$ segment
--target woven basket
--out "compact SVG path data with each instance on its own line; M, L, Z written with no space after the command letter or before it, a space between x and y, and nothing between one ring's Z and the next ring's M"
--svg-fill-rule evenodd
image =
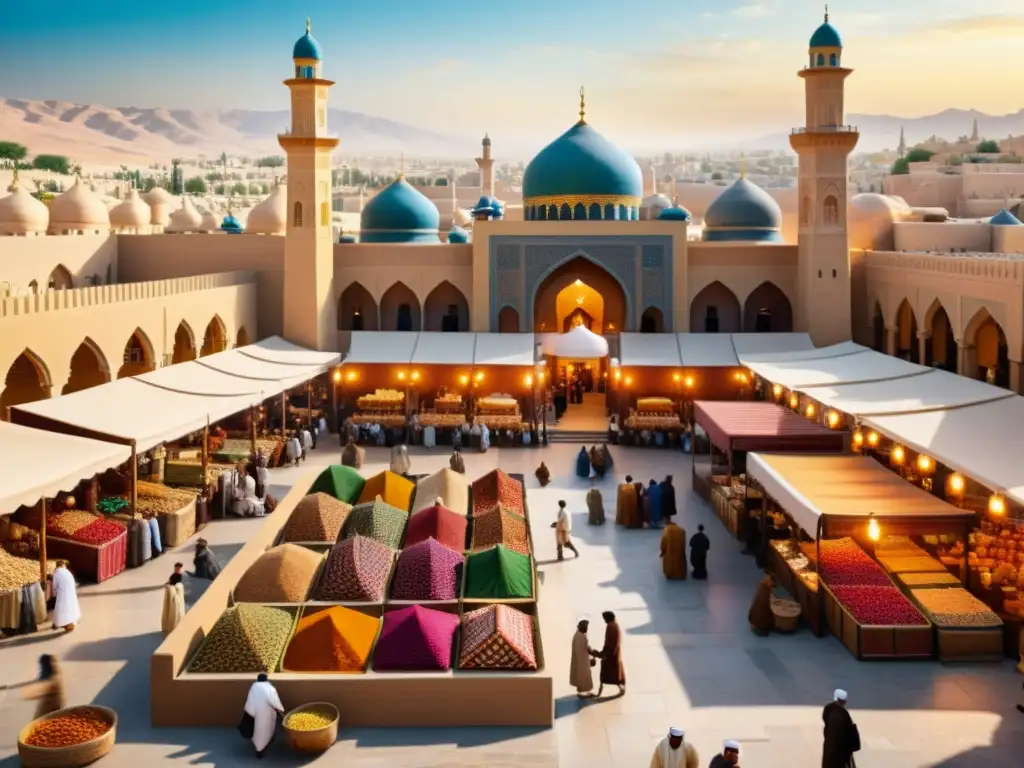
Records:
M334 705L324 702L314 702L296 708L287 713L283 719L283 725L289 745L295 750L302 753L320 753L325 751L337 741L340 712ZM332 722L328 725L313 731L305 731L293 730L288 727L288 720L292 715L309 711L316 711L333 716Z
M784 633L796 631L802 610L800 604L793 601L772 596L771 601L771 608L774 618L775 630Z
M95 762L110 752L115 743L118 717L115 711L106 707L89 705L62 709L34 720L20 730L18 738L18 751L22 767L27 768L78 768ZM43 721L64 715L96 713L112 725L107 732L93 740L72 746L53 748L46 748L27 745L25 740L36 725Z

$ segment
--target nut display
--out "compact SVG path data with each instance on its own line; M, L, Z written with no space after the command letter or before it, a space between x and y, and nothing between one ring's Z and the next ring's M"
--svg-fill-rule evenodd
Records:
M771 544L793 572L797 576L802 580L806 587L812 591L817 591L818 585L818 575L813 569L811 558L806 554L791 540L772 540Z
M935 572L924 572L922 573L901 573L896 575L896 579L905 586L910 587L943 586L959 586L961 581L948 572L939 573Z
M54 749L73 746L86 743L100 737L111 729L112 724L98 713L85 710L78 710L42 720L33 727L25 739L25 744L34 747Z
M831 588L834 596L850 613L859 624L877 626L919 626L927 624L923 616L895 586L853 586L840 585Z
M191 673L253 673L274 671L291 634L293 625L293 614L286 609L256 605L240 604L225 611L206 637L189 668Z
M183 490L151 483L147 485L164 489L165 493L159 496L155 495L139 496L137 500L137 508L139 512L156 515L172 514L187 506L196 499L196 490Z
M472 502L474 515L479 515L492 509L500 503L510 510L524 516L523 487L519 482L500 470L495 470L475 481L472 485Z
M47 515L47 532L52 535L69 538L73 537L78 531L96 521L98 517L87 512L74 510L68 510L62 512Z
M936 625L942 627L1002 627L1002 622L998 616L979 600L962 588L932 589L911 589L911 594Z
M335 720L334 714L325 710L318 710L312 709L299 712L289 715L284 723L284 727L290 730L295 731L309 732L319 730L331 725Z
M40 577L40 567L38 562L24 558L15 556L0 548L0 592L16 590L39 581Z
M241 603L299 603L306 600L323 559L321 554L295 544L285 543L263 553L246 571L236 585L233 593L235 601Z

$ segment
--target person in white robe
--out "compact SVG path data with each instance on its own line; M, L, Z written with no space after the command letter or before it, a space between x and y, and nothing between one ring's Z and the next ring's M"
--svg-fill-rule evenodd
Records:
M289 464L293 463L297 467L302 456L302 447L299 439L297 435L293 435L286 444L286 452Z
M480 451L485 452L488 450L491 444L490 437L490 431L486 424L480 424Z
M407 475L411 467L411 462L408 453L408 449L406 445L403 444L394 446L391 452L390 472L400 475Z
M172 581L164 585L164 597L161 620L161 626L162 632L165 637L172 633L186 613L184 586L183 581Z
M587 634L590 620L584 617L578 621L577 630L572 641L569 682L577 691L577 695L581 698L586 698L592 696L594 686L592 669L596 664L596 660L592 656Z
M432 425L428 425L423 428L423 444L426 449L433 449L436 445L436 428Z
M260 673L256 681L250 688L245 705L245 713L251 716L255 721L253 735L251 740L255 748L257 756L262 758L270 744L276 731L278 715L284 715L284 708L277 692L265 673Z
M318 423L318 430L319 436L326 436L328 433L328 424L326 419L324 416L320 416Z
M66 561L60 560L55 570L52 581L55 598L55 606L53 614L53 628L58 629L63 629L68 632L72 632L82 616L77 595L77 587L74 577L68 568Z
M309 451L312 450L314 444L312 435L309 429L305 428L300 432L301 440L301 458L305 460Z
M699 756L695 748L691 744L684 742L684 732L677 728L671 728L667 736L661 740L655 749L651 761L650 768L699 768Z

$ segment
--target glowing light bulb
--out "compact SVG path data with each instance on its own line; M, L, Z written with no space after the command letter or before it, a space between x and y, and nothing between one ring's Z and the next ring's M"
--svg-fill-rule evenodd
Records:
M418 381L420 378L420 372L418 371L413 371L411 375L411 379L414 381Z
M681 381L682 379L682 375L678 373L674 373L676 374L673 374L673 381L677 383Z
M996 493L989 498L988 509L991 514L999 516L1005 515L1006 507L1004 499Z
M965 481L962 475L956 474L952 474L947 480L949 492L955 495L958 495L964 492L965 488Z
M799 406L799 398L797 394L792 394L789 399L790 408L795 409Z
M878 433L872 431L867 434L867 442L869 446L874 447L878 445L880 439Z
M474 377L475 382L479 382L483 381L484 377L484 376L483 372L477 372Z
M805 413L807 418L812 420L815 416L815 408L813 404L808 404L805 409Z
M896 445L893 449L891 455L892 460L895 464L900 465L904 463L906 457L904 448L900 445Z
M881 533L880 525L874 517L872 513L869 517L868 528L867 532L870 540L874 542L880 541Z
M335 383L339 383L342 379L342 373L340 369L336 369L332 374L332 378Z
M828 426L834 430L839 424L840 420L839 413L832 411L828 413L827 420Z
M400 381L404 381L406 377L406 372L404 371L399 371L397 375L397 376Z
M694 376L690 375L685 377L684 382L684 386L687 388L691 388L695 385L695 381Z
M349 371L346 376L346 380L350 382L355 381L358 377L357 372L353 371Z
M627 376L625 380L625 382L627 386L631 386L633 382L633 377L631 376Z
M916 463L919 470L923 473L931 472L935 464L929 456L922 454L918 456Z
M862 447L864 442L864 436L862 432L858 430L853 435L853 443L855 447Z
M460 384L465 385L469 382L469 376L464 374L459 377L459 380Z
M533 377L530 373L525 376L525 382L527 386L532 386L533 382Z
M780 384L775 384L772 388L772 392L775 399L781 398L783 392L783 388Z

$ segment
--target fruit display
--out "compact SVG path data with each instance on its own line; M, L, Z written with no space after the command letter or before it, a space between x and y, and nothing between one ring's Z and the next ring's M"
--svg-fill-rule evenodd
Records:
M1011 587L1024 592L1024 523L1015 520L993 521L986 519L981 522L981 527L970 534L968 544L968 565L972 573L972 581L986 588L990 586ZM940 559L959 564L963 562L964 552L963 543L959 541L948 548L939 548Z
M892 556L877 554L878 561L891 573L929 573L946 572L946 568L941 563L925 554L918 556Z
M492 432L504 430L510 430L514 432L525 432L530 431L530 425L522 420L521 414L516 414L507 416L495 415L478 415L475 420L476 423L487 426Z
M892 584L887 586L859 585L844 585L830 586L831 591L837 600L847 609L857 622L863 626L920 626L927 625L927 621L914 605Z
M357 407L363 411L385 412L403 410L405 401L405 394L399 391L388 389L377 389L374 393L362 396L357 399Z
M100 518L80 529L70 538L75 542L98 547L113 541L126 532L126 527L120 523Z
M474 552L481 551L500 544L512 551L525 555L530 555L527 523L525 518L499 503L489 511L476 516L473 523L471 548Z
M376 540L393 550L399 549L402 543L408 516L404 511L388 504L378 498L374 502L358 504L354 507L346 518L341 534L343 539L358 535L368 537Z
M970 628L989 628L1002 626L1002 620L984 604L962 588L934 589L911 589L911 594L935 625L941 628L965 627Z
M40 581L40 566L38 561L15 556L0 547L0 592L13 591Z
M519 416L520 412L519 403L515 398L509 397L491 395L486 397L478 398L476 406L477 413L489 416Z
M441 505L434 505L410 515L408 522L405 539L406 548L431 538L454 551L463 552L467 547L468 518L463 514L459 514Z
M510 510L525 517L524 508L524 493L522 484L508 475L500 469L496 469L472 483L472 493L473 515L479 515L492 509L500 503Z
M416 485L411 511L415 512L439 504L462 515L468 515L469 509L469 485L464 475L445 467L437 472L420 479Z
M415 485L411 480L390 471L384 471L367 479L360 493L356 503L363 504L371 502L378 498L387 504L406 513L410 508Z
M288 715L283 724L285 728L293 731L306 732L316 731L329 726L336 721L335 713L325 710L308 709Z
M642 397L637 399L636 411L643 415L657 415L674 413L675 405L671 399L662 397Z
M438 413L422 412L417 418L421 427L431 426L438 428L454 428L459 427L466 422L466 416L462 413Z
M961 581L948 572L926 572L916 573L913 572L896 574L896 580L903 585L907 587L953 587L960 586Z
M434 408L438 413L457 414L462 415L464 408L464 404L462 395L457 393L446 393L435 398L434 403Z
M354 504L359 497L366 482L356 469L341 465L331 465L322 471L309 489L307 493L311 495L320 492L324 493L348 504Z
M813 568L811 559L791 540L772 540L771 545L780 555L790 570L812 591L817 591L818 585L818 574Z
M352 509L350 505L322 492L318 492L306 496L299 501L282 530L281 537L282 542L335 542L340 534L345 519Z
M829 587L838 586L892 586L892 582L883 570L850 538L820 541L821 560L818 566L818 571Z
M471 553L466 559L466 584L464 598L469 599L518 599L533 597L533 568L531 558L498 545L482 552Z
M393 559L392 551L383 543L357 534L338 543L329 552L314 594L317 601L344 602L370 602L381 603L384 599Z
M333 606L324 610L308 613L297 623L294 635L288 645L282 664L282 670L287 672L326 673L356 673L365 672L372 648L380 628L380 620L347 607Z
M63 538L73 538L78 531L99 519L96 515L84 511L68 510L62 512L47 514L47 534Z
M248 568L234 588L233 597L237 603L300 603L307 599L323 559L321 554L289 542L272 548L264 553Z
M44 718L35 724L24 739L25 744L32 747L55 749L70 747L87 743L104 735L112 728L112 724L99 712L84 707L52 717Z
M449 601L458 599L464 562L464 556L429 538L403 550L398 559L391 591L391 600L428 601Z
M451 669L455 636L459 626L459 617L455 614L433 609L418 605L414 605L385 613L379 638L374 652L373 667L374 671L408 671L412 672L443 671Z
M137 496L137 508L139 512L148 514L159 515L173 514L195 501L197 494L195 489L179 489L152 483L145 483L146 489L144 493L141 488ZM140 482L140 487L144 484Z
M247 673L270 672L275 670L292 633L293 614L285 609L265 606L241 604L227 609L207 635L187 671L194 673Z
M532 617L510 606L504 605L490 605L468 612L462 618L459 669L487 669L536 670L538 665L534 642L534 629Z

